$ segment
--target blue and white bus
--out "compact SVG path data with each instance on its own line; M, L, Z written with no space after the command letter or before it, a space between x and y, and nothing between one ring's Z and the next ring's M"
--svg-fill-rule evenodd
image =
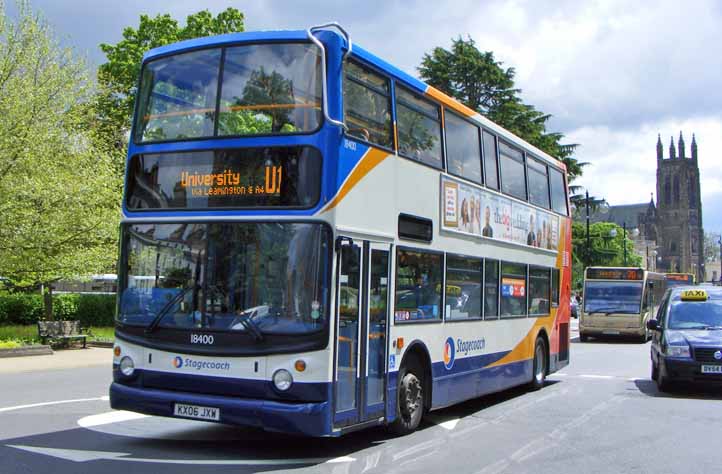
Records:
M521 384L540 389L546 376L569 363L570 222L564 165L466 107L357 46L337 24L300 31L251 32L196 39L154 49L144 56L127 159L119 269L119 289L111 407L160 416L196 419L316 436L337 436L366 426L388 425L401 434L417 428L425 412Z

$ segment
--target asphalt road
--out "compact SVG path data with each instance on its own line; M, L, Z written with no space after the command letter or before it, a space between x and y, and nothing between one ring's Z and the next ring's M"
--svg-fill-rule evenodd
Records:
M379 429L356 433L340 439L307 439L191 421L164 419L110 411L106 395L111 370L100 367L0 375L0 474L29 473L169 473L189 472L198 473L292 472L297 473L622 473L722 473L722 392L687 390L671 395L660 394L649 378L649 344L612 340L580 343L574 338L571 365L549 379L547 386L537 393L513 390L432 413L420 431L406 437L394 439Z

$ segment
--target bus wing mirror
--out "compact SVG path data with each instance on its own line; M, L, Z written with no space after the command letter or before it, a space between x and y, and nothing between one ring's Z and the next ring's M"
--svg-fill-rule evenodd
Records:
M647 321L647 325L646 323L648 329L656 331L660 329L659 322L659 321L655 319L651 319Z

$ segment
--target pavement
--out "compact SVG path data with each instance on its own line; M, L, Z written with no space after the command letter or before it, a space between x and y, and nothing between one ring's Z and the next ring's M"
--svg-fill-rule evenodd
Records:
M90 347L85 349L79 348L72 348L55 351L52 355L44 355L20 357L0 358L0 374L4 374L67 369L102 366L111 367L113 357L111 348Z

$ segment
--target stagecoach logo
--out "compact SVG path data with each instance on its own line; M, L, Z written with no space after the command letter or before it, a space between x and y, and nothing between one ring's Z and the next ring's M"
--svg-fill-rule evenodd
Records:
M455 351L456 353L454 341L452 337L448 337L445 343L444 351L443 356L444 365L447 370L450 370L453 366L455 358Z
M722 358L722 351L719 351L719 350L714 353L714 358L717 360L721 360Z
M180 356L176 356L173 360L172 364L173 364L174 367L178 369L182 367L183 365L183 360Z

